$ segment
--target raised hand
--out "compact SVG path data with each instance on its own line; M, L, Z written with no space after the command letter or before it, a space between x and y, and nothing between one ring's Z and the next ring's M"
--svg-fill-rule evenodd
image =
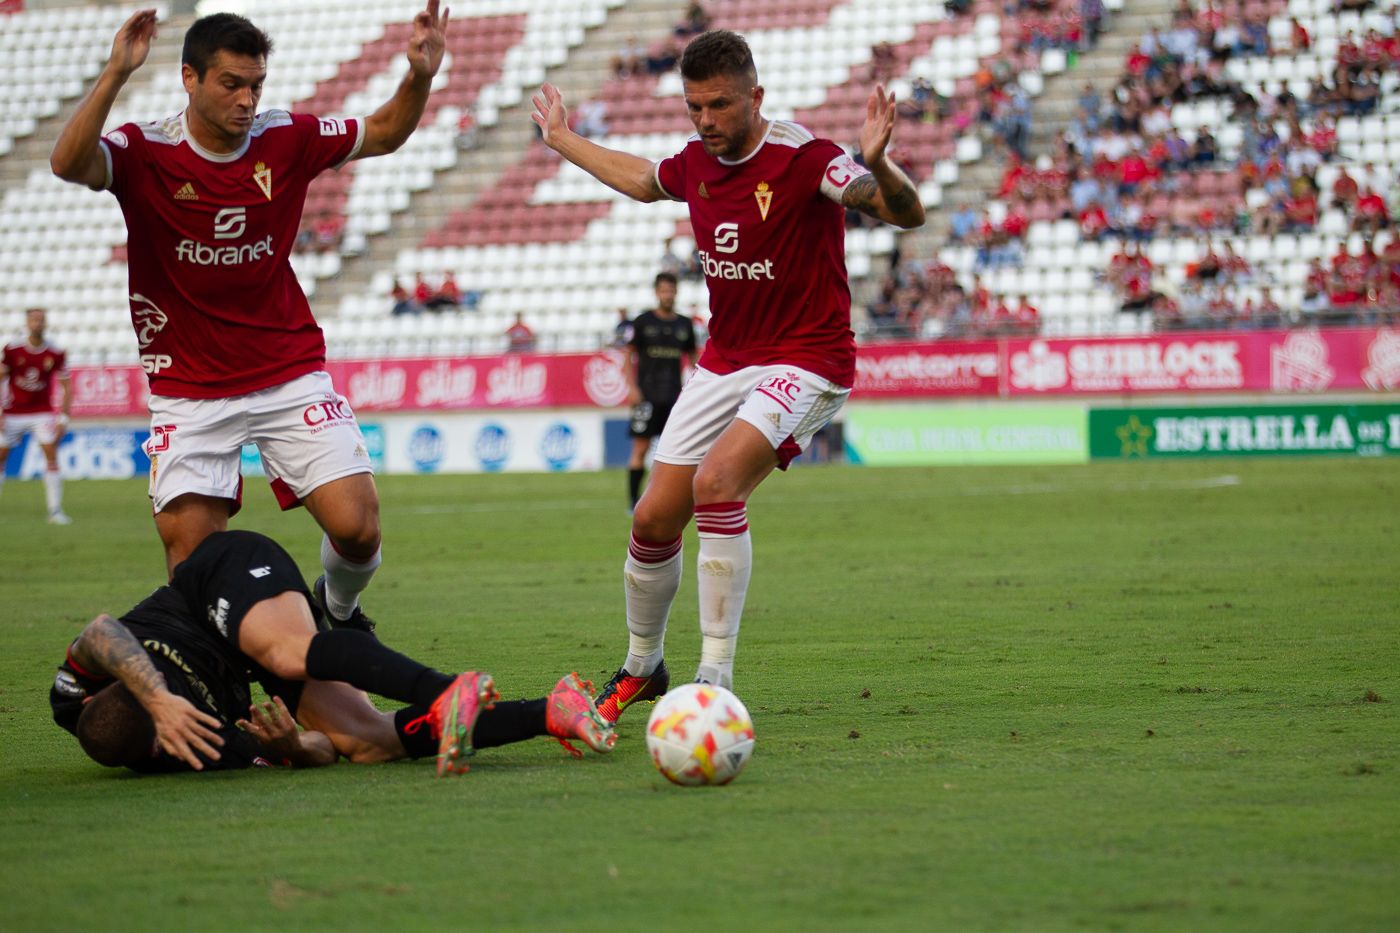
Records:
M116 69L124 76L130 75L144 63L148 55L151 43L157 33L156 9L142 9L132 14L119 30L114 39L108 66Z
M254 703L250 708L250 718L238 720L237 726L264 744L279 749L289 742L294 746L297 744L298 728L288 709L280 697L273 697L272 701L261 704Z
M546 145L551 145L551 137L555 132L567 129L567 112L561 92L551 84L545 83L533 98L535 110L531 116L542 132L542 138Z
M413 20L413 32L410 38L407 54L412 71L418 76L431 78L438 72L445 52L447 26L450 15L450 8L444 8L439 17L439 0L428 0L426 9L418 13Z
M891 139L896 114L895 97L893 93L886 94L883 84L878 84L867 100L866 118L859 134L859 143L864 161L867 166L872 166L884 158L886 149Z

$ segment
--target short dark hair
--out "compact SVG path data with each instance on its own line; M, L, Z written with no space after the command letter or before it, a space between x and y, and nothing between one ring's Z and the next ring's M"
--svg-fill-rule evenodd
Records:
M662 271L657 274L654 279L654 288L664 282L668 282L673 286L678 286L678 277L673 273L666 271Z
M83 750L93 761L108 767L129 767L151 758L156 738L156 730L151 716L123 683L117 682L100 691L84 704L77 723L76 735Z
M693 39L687 46L680 62L680 72L683 79L693 81L702 81L723 76L735 76L746 77L753 84L757 85L757 74L751 51L745 39L736 33L726 30L712 30L703 33Z
M217 13L197 19L185 34L181 62L192 67L201 82L218 51L226 51L255 58L269 56L273 49L273 43L270 37L244 17L229 13Z

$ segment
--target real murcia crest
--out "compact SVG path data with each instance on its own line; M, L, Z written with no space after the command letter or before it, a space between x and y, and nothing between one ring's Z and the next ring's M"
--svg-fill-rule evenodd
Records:
M773 198L773 193L766 182L760 182L757 186L754 194L760 210L761 220L766 221Z
M272 171L262 162L260 161L255 164L254 169L253 178L269 202L272 198Z
M700 182L698 189L698 195L703 199L709 199L710 197L704 182Z

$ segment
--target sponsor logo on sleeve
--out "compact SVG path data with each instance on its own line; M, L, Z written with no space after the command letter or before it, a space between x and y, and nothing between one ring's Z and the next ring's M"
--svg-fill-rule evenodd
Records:
M319 118L320 135L324 137L332 137L345 135L348 130L345 120L330 118Z
M129 141L127 135L121 130L115 130L104 137L107 141L121 149L126 149L129 145Z

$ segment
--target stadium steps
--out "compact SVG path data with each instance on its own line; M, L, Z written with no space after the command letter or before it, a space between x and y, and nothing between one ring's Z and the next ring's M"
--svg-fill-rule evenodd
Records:
M1084 83L1091 83L1105 100L1109 99L1113 88L1122 77L1125 58L1153 26L1164 27L1170 24L1175 4L1172 0L1127 0L1124 8L1109 20L1109 30L1102 34L1098 46L1089 53L1080 55L1075 67L1064 72L1053 82L1047 81L1046 90L1036 102L1035 119L1031 140L1031 151L1036 154L1050 152L1056 134L1068 126L1077 113L1077 100Z
M63 102L56 115L38 122L35 132L16 140L14 150L0 159L0 192L15 187L22 187L31 173L36 170L49 171L49 160L54 142L64 126L95 81L95 77L85 83L83 95ZM146 62L122 91L124 96L151 79L153 75L168 69L179 69L184 32L194 20L193 15L179 15L162 21Z
M440 228L451 212L465 209L499 181L504 171L518 164L537 135L529 114L534 110L529 93L517 105L501 109L498 124L481 130L478 147L460 155L456 166L436 174L431 189L413 194L408 211L396 215L389 232L369 238L364 254L345 258L340 275L320 282L311 304L318 319L338 316L343 297L370 293L375 274L393 271L399 252L417 247L428 232ZM662 35L681 19L687 4L682 0L631 0L610 12L604 23L587 31L583 45L573 48L564 64L546 71L546 80L562 89L567 103L582 101L598 94L610 74L609 62L629 36Z

